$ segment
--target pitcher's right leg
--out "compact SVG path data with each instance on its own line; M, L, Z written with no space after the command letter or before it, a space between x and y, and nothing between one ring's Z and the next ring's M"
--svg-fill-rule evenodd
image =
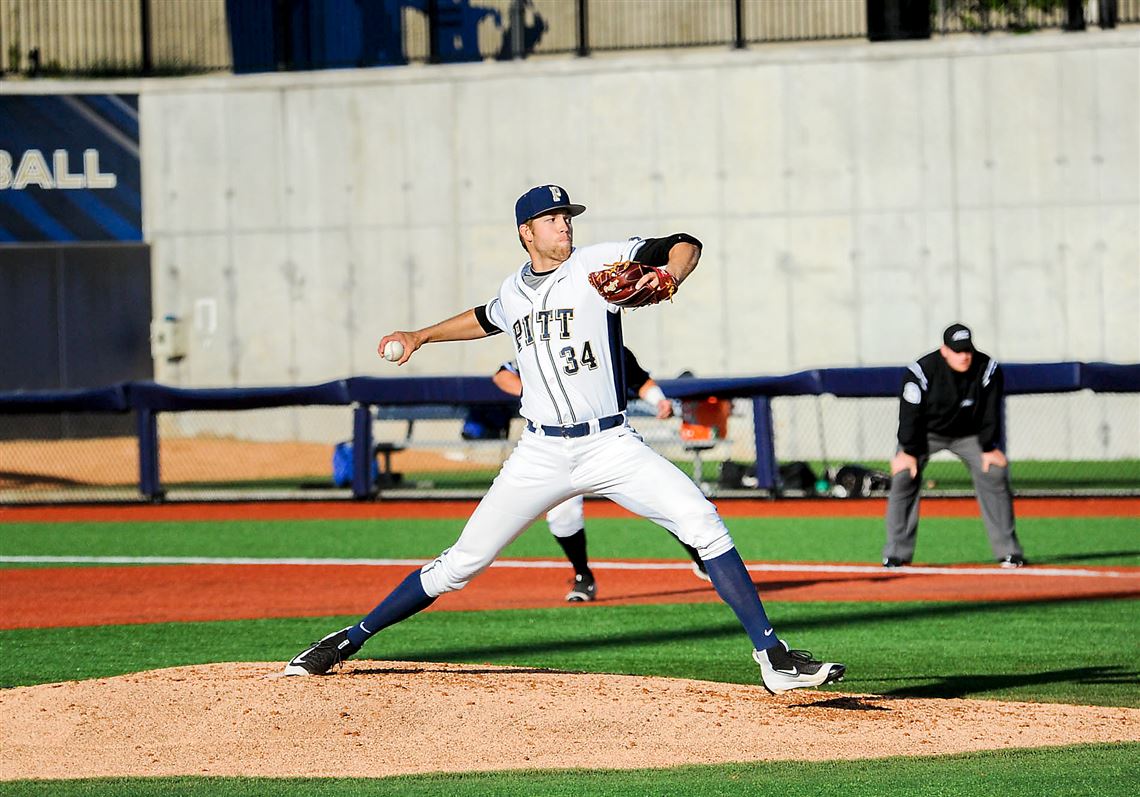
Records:
M421 569L412 572L389 595L358 623L330 634L306 648L286 664L285 675L322 675L360 650L361 646L374 634L423 610L444 592L460 589L492 562L501 550L521 533L539 514L574 494L569 485L568 470L557 448L526 435L504 465L492 486L467 523L455 544Z

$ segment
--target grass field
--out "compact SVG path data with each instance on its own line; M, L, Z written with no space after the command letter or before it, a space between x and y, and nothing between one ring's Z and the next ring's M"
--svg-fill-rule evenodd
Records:
M434 775L364 780L166 778L147 781L124 779L0 783L0 794L16 797L147 797L159 795L250 797L427 797L435 795L525 797L529 795L623 797L631 795L691 795L695 797L736 797L749 794L803 794L850 797L937 795L941 797L977 797L982 794L1034 797L1044 794L1073 795L1124 795L1134 793L1139 745L1097 745L923 758L894 758L849 762L780 762L712 767L690 766L664 770L531 772Z
M1087 461L1043 460L1017 461L1011 466L1014 490L1093 491L1097 490L1140 492L1140 459ZM448 470L433 462L432 468L423 470L410 467L402 470L399 488L418 490L421 494L431 490L474 492L485 491L498 472L498 466L470 467ZM335 488L330 473L329 477L283 477L217 480L164 480L164 489L213 493L223 495L237 491L282 491L327 490ZM968 470L959 461L933 461L924 472L928 493L970 491L972 486ZM135 496L135 483L118 484L111 487L78 483L56 485L66 492L68 488L79 490L92 497L102 494L109 498L116 496L128 500ZM706 458L701 465L702 481L716 486L720 475L721 461ZM845 463L811 461L806 464L820 477ZM36 490L22 489L8 492L12 501L36 501ZM678 468L691 477L695 469L692 459L672 460ZM889 469L886 460L857 463L865 467L885 472ZM751 471L755 463L741 463Z
M1014 462L1011 473L1015 490L1127 490L1140 491L1140 460L1082 461L1032 460ZM444 490L448 489L485 490L498 472L498 467L472 468L450 471L436 467L430 470L409 469L402 473L401 487ZM972 485L968 469L959 461L935 461L928 464L924 472L928 492L971 490ZM206 489L223 491L237 489L297 489L297 480L279 479L233 481L183 482L166 486L182 489ZM701 462L702 481L717 485L721 463L714 458ZM813 461L808 464L818 476L823 477L829 468L837 468L844 463L827 463ZM677 467L691 477L695 470L693 461L688 458L673 461ZM857 463L871 469L888 472L889 466L886 460ZM333 486L331 481L306 481L304 486L329 488ZM750 470L755 463L742 463Z
M843 691L914 697L961 697L1140 707L1140 614L1136 600L1061 600L1027 603L796 603L771 600L765 602L776 625L798 646L840 654L850 670ZM0 794L106 795L117 794L680 794L709 795L784 790L825 794L1133 794L1139 782L1137 744L852 762L763 764L616 772L499 773L358 780L352 782L198 778L0 783ZM667 605L424 613L385 632L360 655L365 658L500 663L584 671L685 677L733 683L755 683L756 675L737 622L722 604ZM462 520L339 521L313 520L272 522L0 523L0 556L62 555L429 558L453 541ZM280 661L295 653L299 645L354 617L310 618L0 631L0 687L106 676L175 665L229 661ZM746 560L875 563L882 540L881 520L855 518L769 519L732 518L730 528ZM1025 518L1018 530L1031 561L1050 565L1140 566L1140 531L1134 518ZM588 520L593 558L678 558L677 545L662 531L644 521ZM925 563L988 562L990 553L978 520L930 518L922 524L917 558ZM559 549L540 524L511 545L504 556L559 558Z

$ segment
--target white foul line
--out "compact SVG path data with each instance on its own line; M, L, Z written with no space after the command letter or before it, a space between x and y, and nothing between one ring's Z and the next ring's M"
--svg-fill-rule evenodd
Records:
M750 572L835 573L891 575L965 575L1047 577L1140 578L1140 572L1103 571L1074 568L1029 567L1006 569L996 567L967 567L907 566L889 569L876 565L806 564L761 563L746 565ZM404 566L414 567L423 565L430 560L417 559L260 558L240 557L110 556L30 556L0 556L0 563L17 564L113 564L131 565L192 564L243 565ZM591 569L648 571L689 570L693 566L688 562L591 561ZM569 564L562 560L508 560L497 560L490 566L503 568L564 569Z

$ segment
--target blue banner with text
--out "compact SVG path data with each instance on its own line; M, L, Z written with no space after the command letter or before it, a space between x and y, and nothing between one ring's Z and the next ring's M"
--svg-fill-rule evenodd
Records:
M138 95L85 94L81 95L0 95L0 243L120 241L142 241Z

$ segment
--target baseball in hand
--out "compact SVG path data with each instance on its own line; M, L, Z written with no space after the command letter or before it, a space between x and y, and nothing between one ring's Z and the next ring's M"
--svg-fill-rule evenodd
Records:
M387 361L395 362L400 360L404 353L404 345L398 341L393 340L386 343L383 349L383 356Z

